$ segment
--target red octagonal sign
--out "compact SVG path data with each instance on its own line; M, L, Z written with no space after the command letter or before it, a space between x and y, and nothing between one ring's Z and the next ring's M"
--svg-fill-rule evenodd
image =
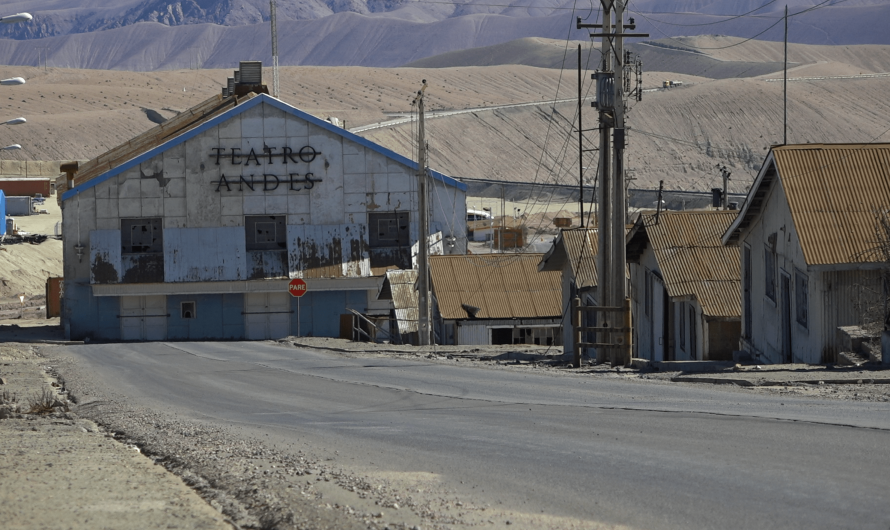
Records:
M296 297L300 297L307 293L307 284L303 279L297 278L289 281L289 292L292 296Z

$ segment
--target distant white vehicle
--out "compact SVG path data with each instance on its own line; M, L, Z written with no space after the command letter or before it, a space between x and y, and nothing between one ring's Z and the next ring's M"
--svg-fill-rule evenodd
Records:
M492 220L492 215L488 212L483 210L467 209L467 222L475 221Z

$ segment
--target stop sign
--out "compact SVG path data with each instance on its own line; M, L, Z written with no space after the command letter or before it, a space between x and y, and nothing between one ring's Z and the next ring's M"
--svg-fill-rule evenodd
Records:
M289 281L289 292L292 296L296 297L300 297L307 293L307 284L303 279L297 278Z

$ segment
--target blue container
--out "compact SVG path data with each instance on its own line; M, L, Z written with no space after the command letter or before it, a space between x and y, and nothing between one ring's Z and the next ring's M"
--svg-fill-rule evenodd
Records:
M2 219L2 223L0 223L0 235L6 234L6 198L4 192L0 189L0 219Z

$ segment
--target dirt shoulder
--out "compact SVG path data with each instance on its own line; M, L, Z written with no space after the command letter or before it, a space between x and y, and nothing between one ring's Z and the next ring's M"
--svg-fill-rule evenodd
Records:
M0 483L0 519L6 529L50 528L94 529L99 528L139 529L144 528L231 529L224 516L209 505L180 479L140 453L138 448L120 442L91 420L81 417L73 410L65 388L47 367L47 358L39 354L36 346L7 342L0 345L0 402L0 473L4 478Z

